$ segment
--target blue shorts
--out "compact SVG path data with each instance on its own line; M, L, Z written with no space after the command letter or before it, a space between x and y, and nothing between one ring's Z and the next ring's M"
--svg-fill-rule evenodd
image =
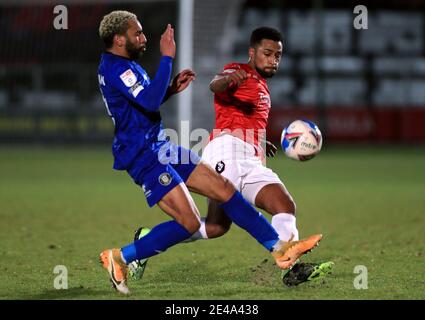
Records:
M127 171L133 179L135 183L141 186L150 207L154 206L157 203L170 191L175 187L181 183L186 183L189 177L200 161L200 157L192 151L171 143L166 143L158 150L149 150L143 153L142 155Z

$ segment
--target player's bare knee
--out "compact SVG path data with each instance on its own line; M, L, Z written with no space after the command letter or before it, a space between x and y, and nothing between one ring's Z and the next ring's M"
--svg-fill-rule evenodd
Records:
M230 227L230 225L225 225L227 226L220 225L219 228L220 235L223 235L229 231Z
M216 238L221 236L228 232L230 228L231 227L226 225L226 226L218 224L208 224L207 228L207 232L208 238Z
M189 215L183 215L176 218L176 222L177 222L185 228L188 232L192 234L196 232L200 227L200 223L199 218L196 217L198 216L194 216L191 214Z
M292 211L289 213L292 213L295 217L296 213L296 203L292 200L291 199L292 207Z
M269 204L267 207L266 211L273 215L281 213L286 213L291 214L295 216L296 214L296 204L292 198L287 198L283 199L279 199L279 200Z
M288 198L287 200L286 198L286 202L285 204L286 208L284 212L289 214L296 215L296 205L293 199L292 198Z
M195 218L191 218L186 224L186 228L188 231L188 232L192 234L199 230L200 226L201 226L200 223L199 219Z

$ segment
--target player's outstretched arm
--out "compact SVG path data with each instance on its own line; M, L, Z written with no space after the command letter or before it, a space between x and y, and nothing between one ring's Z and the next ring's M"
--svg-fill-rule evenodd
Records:
M172 25L168 24L166 29L162 35L161 34L160 47L160 51L163 56L168 56L174 59L175 57L176 49L176 45L174 39L174 29L170 26Z
M172 70L172 61L175 55L174 31L169 24L161 37L160 45L160 49L162 56L159 67L153 79L148 86L144 88L136 87L137 83L130 91L127 85L123 82L122 77L128 70L128 65L123 65L122 68L116 70L116 73L112 80L119 91L130 100L145 109L152 112L157 111L164 100L164 98L169 87Z
M195 80L196 74L190 69L185 69L175 76L170 86L169 86L163 101L164 102L171 96L180 92L184 90L188 87L191 82Z
M224 73L217 74L210 83L209 87L211 91L215 93L219 93L224 91L230 86L235 86L237 87L245 81L248 77L248 76L245 70L240 69L238 70L231 71L227 70L226 69Z
M150 111L157 111L162 103L170 96L170 87L168 86L171 75L171 71L172 61L175 57L176 50L176 46L174 38L174 30L169 23L166 29L161 36L160 43L160 51L162 55L160 66L151 84L141 93L142 99L145 98L140 104L146 109Z

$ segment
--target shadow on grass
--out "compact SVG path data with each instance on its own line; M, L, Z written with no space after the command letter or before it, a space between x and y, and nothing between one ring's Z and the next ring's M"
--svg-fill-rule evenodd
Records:
M74 288L56 290L58 289L48 289L41 293L33 295L28 295L23 297L24 300L60 300L83 299L104 299L106 295L111 297L111 299L115 299L119 298L112 289L108 290L99 290L81 287L72 287Z

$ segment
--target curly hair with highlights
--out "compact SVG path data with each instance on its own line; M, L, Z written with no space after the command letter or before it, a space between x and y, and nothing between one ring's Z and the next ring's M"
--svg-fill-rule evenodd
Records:
M108 14L104 16L100 23L99 29L99 33L100 37L103 41L107 49L112 47L113 41L113 37L117 34L122 35L126 32L128 28L128 24L129 20L137 20L137 16L131 12L120 10L116 10L118 11L113 11Z

